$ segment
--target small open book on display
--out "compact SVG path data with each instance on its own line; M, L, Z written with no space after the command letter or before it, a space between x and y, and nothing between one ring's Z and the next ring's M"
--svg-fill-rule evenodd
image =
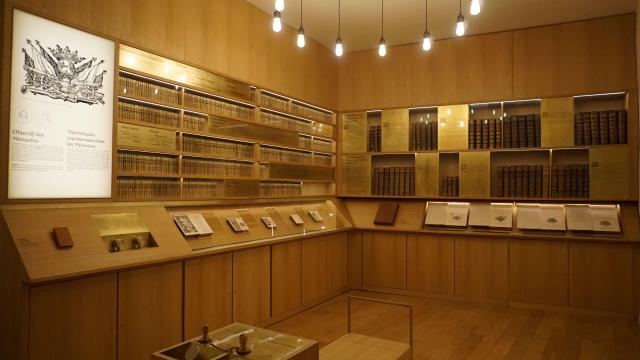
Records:
M529 204L517 203L517 216L516 221L518 229L529 230L557 230L562 231L566 230L565 220L564 205L560 204Z
M617 233L621 232L617 205L596 205L578 204L576 205L566 205L566 211L567 229L574 231L583 231L604 232Z
M457 202L427 202L427 212L424 224L427 225L443 226L462 227L466 227L467 225L469 210L469 203Z
M226 219L229 225L230 225L234 232L242 232L249 231L249 227L246 223L242 217L231 217Z
M176 224L182 233L186 237L203 237L210 236L213 232L211 228L204 218L201 214L183 214L179 215L174 215L173 217Z

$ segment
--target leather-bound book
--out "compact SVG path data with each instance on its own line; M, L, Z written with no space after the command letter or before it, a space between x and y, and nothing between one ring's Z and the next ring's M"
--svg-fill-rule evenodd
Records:
M600 143L600 135L599 116L599 112L595 111L591 113L590 118L591 136L592 144L595 145L599 145Z
M536 128L535 119L535 115L533 114L529 114L527 115L526 116L526 146L529 147L535 147L536 145L535 136Z
M511 148L511 121L509 117L505 116L502 122L503 147L506 148Z
M583 119L583 124L584 140L583 144L586 145L591 145L592 143L591 128L591 113L589 112L584 112L582 113Z
M622 110L618 111L618 139L620 144L626 144L627 142L627 114L626 110Z
M529 175L528 170L529 166L527 165L523 165L521 166L522 180L522 192L521 196L524 197L529 197Z
M396 217L399 206L399 202L381 202L378 207L377 212L374 219L374 225L392 226L395 222Z
M604 145L609 144L609 115L608 111L602 111L600 112L599 113L599 117L600 139L600 144Z
M577 145L584 145L584 136L583 117L581 112L579 112L574 115L574 144Z
M534 128L535 132L534 137L535 144L533 145L536 147L541 147L541 115L539 114L534 114Z
M496 121L495 143L495 147L497 148L501 148L503 147L502 142L502 131L503 121L498 119Z
M476 148L475 143L475 132L476 120L470 120L469 123L468 133L469 139L469 149L474 149Z
M496 192L495 196L500 197L504 196L504 166L498 166L497 169L497 174L496 178L497 182L496 187Z
M608 112L609 116L608 115L609 125L609 143L612 144L617 144L619 143L618 136L618 111L614 110Z
M489 119L488 122L488 148L491 149L496 148L495 144L496 140L496 119Z
M512 115L510 116L511 128L511 146L512 148L516 148L520 146L519 133L519 117L516 115Z
M518 134L519 140L518 147L523 148L527 147L528 143L527 134L528 133L527 128L527 115L522 115L518 116Z

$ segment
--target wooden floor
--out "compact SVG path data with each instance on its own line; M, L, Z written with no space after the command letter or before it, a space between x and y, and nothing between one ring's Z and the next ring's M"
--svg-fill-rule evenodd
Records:
M362 292L352 292L358 295L385 299L411 304L414 312L414 359L640 359L640 327L631 320L592 315L580 315L541 310L524 309L493 305L437 300ZM317 340L323 346L347 332L347 297L343 295L272 326L274 330ZM356 301L352 308L352 324L354 332L399 341L408 341L408 312L400 308Z

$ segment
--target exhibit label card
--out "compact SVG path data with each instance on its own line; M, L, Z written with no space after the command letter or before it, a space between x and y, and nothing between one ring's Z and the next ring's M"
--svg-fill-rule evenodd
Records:
M109 198L111 194L114 72L115 42L15 9L13 15L10 122L8 198L12 199L43 198Z

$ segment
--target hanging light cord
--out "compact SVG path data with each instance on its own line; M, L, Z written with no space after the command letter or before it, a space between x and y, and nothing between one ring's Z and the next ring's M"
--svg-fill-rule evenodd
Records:
M382 39L384 36L384 0L382 0L382 12L381 21Z
M302 0L300 0L300 25L301 29L303 27L302 12Z
M462 14L461 7L461 0L459 0L459 14Z
M342 37L341 36L341 0L338 0L338 8L339 12L338 19L338 38Z
M428 0L425 0L425 32L428 32Z

